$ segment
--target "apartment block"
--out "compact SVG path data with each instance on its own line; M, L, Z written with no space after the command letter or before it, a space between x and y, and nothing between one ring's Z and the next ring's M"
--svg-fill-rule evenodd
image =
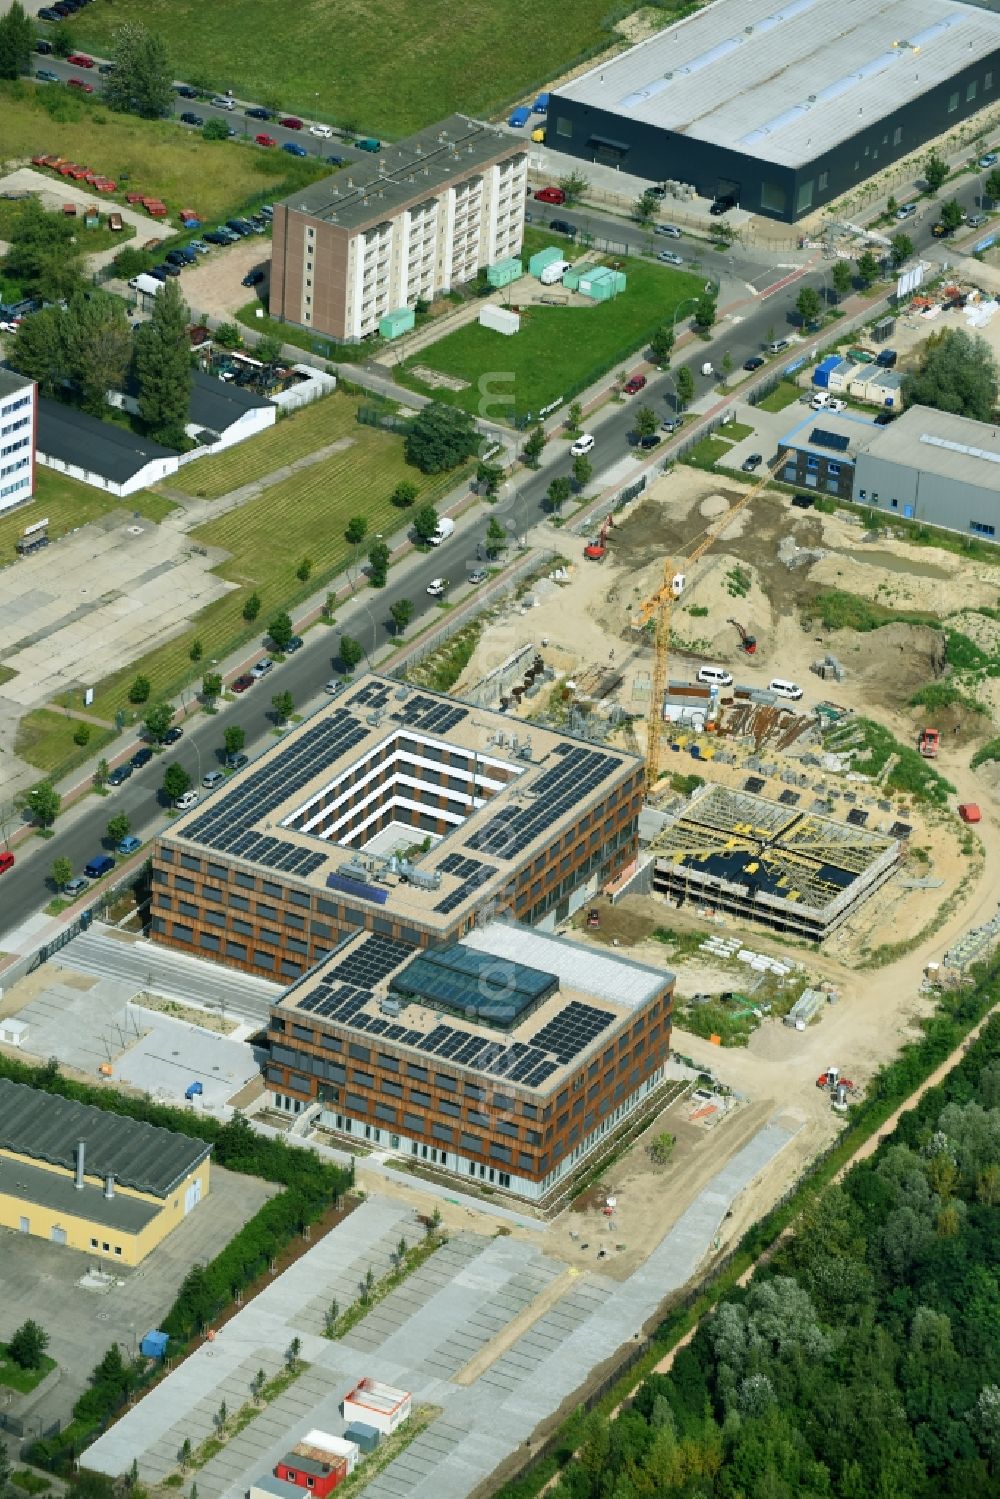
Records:
M34 491L34 484L37 424L37 388L33 382L11 371L0 368L0 512L14 507L30 499Z
M481 267L519 253L522 243L527 182L527 155L524 145L506 133L457 114L383 150L368 163L354 163L276 205L273 221L270 315L339 341L356 342L378 333L379 320L387 313L428 301L474 278Z

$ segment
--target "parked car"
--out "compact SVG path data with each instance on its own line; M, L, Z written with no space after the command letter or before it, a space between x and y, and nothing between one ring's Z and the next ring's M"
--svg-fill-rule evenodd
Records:
M574 238L578 232L576 226L569 222L559 219L555 219L549 222L549 227L552 231L566 235L567 237Z
M261 284L265 278L264 271L258 268L250 271L242 278L242 285L249 288Z
M341 692L345 684L343 680L338 678L332 678L327 681L324 687L324 691L331 696L336 696Z
M50 55L53 51L52 43L45 39L40 38L35 41L34 47L34 51L42 55Z
M789 346L789 340L786 338L779 338L770 341L766 345L766 353L770 355L776 355L786 350Z
M191 86L186 84L176 84L173 89L179 97L187 99L198 99L198 90Z
M214 95L210 101L213 107L224 109L231 112L235 107L235 100L229 95Z
M180 725L176 725L169 728L163 738L163 745L171 745L178 742L183 737L184 731Z
M52 22L56 22L61 19L57 12L52 7L44 7L38 11L38 18L45 21Z
M585 455L592 451L595 445L595 439L593 435L589 433L581 433L571 446L570 453L572 457L576 457Z
M60 82L60 76L50 70L40 69L35 72L35 80L54 83Z
M986 214L977 212L969 215L966 221L968 226L974 228L980 227L986 223L989 217Z
M763 456L758 453L752 453L745 459L741 465L742 472L754 472L760 465L763 461Z
M682 418L676 416L665 419L661 424L661 431L671 434L679 430L682 424Z
M902 222L916 216L919 206L915 203L908 203L900 206L896 211L896 220Z
M177 800L175 804L176 808L181 811L188 810L196 805L198 801L198 792L192 788L184 793Z
M996 152L992 151L983 155L979 160L978 164L980 168L986 170L995 167L1000 159L1000 155Z
M139 770L152 760L154 754L150 748L143 746L136 751L131 758L132 769Z
M197 254L206 254L210 253L210 246L200 239L189 241L189 248Z
M426 589L426 593L433 598L443 598L448 585L448 580L445 578L434 578Z
M211 790L223 782L224 776L222 772L217 770L208 771L203 777L202 782L203 787Z
M224 227L228 229L239 238L245 237L253 232L253 226L246 220L238 218L227 220Z
M88 69L94 68L95 64L94 59L86 54L78 52L73 52L67 55L66 61L70 64Z
M234 693L241 694L254 685L256 678L248 673L243 673L235 679L231 686Z
M71 87L89 94L94 93L94 85L88 81L77 77L72 77L67 80L67 86Z
M273 117L272 112L263 106L254 106L246 109L245 112L246 117L263 121L268 121Z
M106 854L101 854L88 861L83 872L88 879L97 879L110 872L115 866L115 860Z
M539 201L559 206L565 203L566 199L566 193L561 189L554 186L546 186L534 192L534 198Z
M711 216L721 216L737 206L737 202L735 196L731 194L725 194L718 197L710 206L709 212Z
M141 846L141 839L135 835L131 834L120 840L117 846L117 852L122 855L130 855L137 851Z
M76 876L69 881L62 888L61 894L75 897L83 891L88 888L88 880L81 876Z
M519 106L513 110L508 119L508 125L513 128L522 128L527 122L530 117L531 111L527 106Z
M468 580L470 584L477 585L485 581L488 575L486 569L481 567L477 567L470 572Z
M114 768L110 773L108 777L108 784L112 786L119 786L132 776L133 768L130 762L127 762Z
M306 157L308 153L305 147L296 142L286 142L282 144L281 149L287 153L299 157Z
M159 266L154 268L152 274L156 274L158 270L162 271L166 276L175 277L181 275L181 266L165 261Z
M763 367L766 361L762 356L752 356L744 362L743 369L748 372L753 372Z
M260 146L265 147L275 147L277 143L276 139L265 133L255 134L255 143Z
M647 384L647 377L641 374L636 374L627 381L624 388L625 394L635 394L642 390Z
M179 117L181 122L192 126L199 127L204 126L204 118L196 113L189 111L184 111Z
M890 410L883 410L874 419L874 424L882 426L887 426L896 419L898 413Z
M931 232L934 237L939 238L950 237L954 231L952 227L945 225L942 221L938 221L933 224Z
M803 695L803 690L794 682L787 679L773 678L768 685L768 690L778 696L791 700L800 700Z
M14 854L8 851L2 851L0 854L0 873L6 872L15 864L15 858Z
M272 670L274 663L270 657L265 656L258 661L251 669L251 675L258 680L266 675Z
M679 254L667 250L663 250L657 253L657 261L677 267L681 267L685 264L683 259Z
M651 434L644 434L639 437L638 443L638 447L643 450L651 450L658 446L662 440L661 436L656 432Z
M795 507L803 509L807 509L812 508L814 501L814 497L810 495L800 493L793 496L791 503Z
M678 239L683 236L680 228L670 224L658 224L654 226L654 233L669 238Z
M333 132L330 126L323 124L312 124L309 128L309 133L315 137L323 139L328 139L332 138Z
M295 653L302 648L304 642L302 638L294 634L283 648L286 655Z
M303 120L293 115L286 115L288 116L279 117L278 124L285 128L297 130L303 128Z
M217 230L206 231L204 238L208 245L222 246L226 245L231 242L230 236Z
M236 770L242 769L249 764L249 758L247 754L241 752L234 755L227 757L227 764L231 769Z
M115 64L107 62L99 65L98 69L98 73L103 76L107 76L115 71Z
M334 154L325 156L325 161L328 163L338 167L345 165L347 159L342 156Z

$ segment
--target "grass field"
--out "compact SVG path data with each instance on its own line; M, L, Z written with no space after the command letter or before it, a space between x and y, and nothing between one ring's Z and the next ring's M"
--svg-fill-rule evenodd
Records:
M88 255L98 253L113 247L119 247L134 237L136 229L125 223L120 231L111 231L104 221L98 228L84 228L82 210L76 218L77 239ZM0 200L0 239L9 241L22 209L22 202Z
M335 395L318 401L285 419L279 419L272 428L250 441L235 446L217 456L206 458L182 468L173 481L176 486L197 497L214 499L237 487L264 476L342 437L356 435L359 429L355 417L356 403L347 396Z
M177 77L215 88L231 87L241 96L328 119L366 132L394 139L457 110L479 116L493 115L511 100L544 84L574 59L613 37L601 24L609 9L608 0L575 0L571 12L533 0L465 0L458 12L450 0L378 0L378 4L314 0L290 6L283 0L255 0L249 25L246 8L230 0L95 0L69 21L76 44L106 55L116 26L138 20L166 41Z
M159 522L177 506L167 498L144 490L132 495L125 501L39 466L36 470L36 490L34 500L26 505L0 516L0 565L16 561L15 544L27 526L45 517L49 520L48 534L54 539L116 509L131 511L136 510L149 519Z
M670 321L676 307L702 290L703 278L630 259L626 266L627 290L610 302L579 307L532 306L523 313L520 331L510 338L474 323L461 327L407 361L397 372L399 382L482 415L497 415L504 400L513 403L505 418L532 413L561 396L570 398L609 370L617 370L639 355L655 328ZM465 389L433 391L413 373L411 365L424 365L468 382ZM485 376L491 390L491 411L481 411L480 378Z
M236 141L208 142L173 123L112 114L96 100L77 99L65 89L44 91L31 83L0 83L0 160L23 158L42 152L59 153L104 172L119 184L119 193L101 196L106 205L123 199L126 191L141 191L160 196L174 215L181 207L193 206L204 220L225 217L254 195L281 196L323 175L318 163ZM157 225L150 219L151 234Z
M38 709L28 713L19 721L15 748L16 754L45 774L59 778L101 751L115 736L115 732L96 724L91 725L90 739L84 747L74 743L73 735L80 728L80 721L46 709Z
M799 399L802 394L801 389L789 380L782 380L775 389L757 403L760 409L773 413L779 412Z
M6 1345L0 1345L0 1384L21 1393L27 1393L34 1389L56 1365L56 1361L43 1353L38 1369L24 1369L7 1356Z

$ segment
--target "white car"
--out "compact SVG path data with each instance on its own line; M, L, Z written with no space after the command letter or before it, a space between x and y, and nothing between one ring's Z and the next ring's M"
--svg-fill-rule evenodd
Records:
M0 333L11 334L16 334L20 323L13 321L0 321Z
M585 455L592 451L595 445L595 439L593 435L588 433L582 433L572 444L570 450L571 456L576 457Z
M449 582L446 578L436 578L431 581L426 590L427 594L433 598L439 598L443 597Z
M682 232L679 227L669 224L659 224L654 226L654 233L665 237L677 239L682 238Z
M328 125L320 124L314 124L309 127L309 133L315 137L326 139L332 138L333 133L332 129Z
M334 678L327 681L324 687L324 691L330 696L334 696L340 693L345 685L343 680L338 678Z
M182 794L175 804L177 809L181 811L188 810L196 805L198 801L198 791L191 789Z
M684 264L684 258L672 251L664 250L658 253L657 258L659 262L682 268Z
M250 673L254 677L259 679L266 675L273 668L274 662L270 657L265 657L260 660L251 668Z

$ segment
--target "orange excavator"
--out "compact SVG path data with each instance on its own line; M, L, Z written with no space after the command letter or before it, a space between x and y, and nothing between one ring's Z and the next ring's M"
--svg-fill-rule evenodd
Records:
M584 555L587 560L603 561L607 551L607 538L610 530L614 528L613 514L608 514L602 524L597 540L589 543L585 546Z
M729 623L735 627L739 634L742 649L749 655L755 654L757 649L757 641L756 637L748 633L740 623L734 619L729 619Z

